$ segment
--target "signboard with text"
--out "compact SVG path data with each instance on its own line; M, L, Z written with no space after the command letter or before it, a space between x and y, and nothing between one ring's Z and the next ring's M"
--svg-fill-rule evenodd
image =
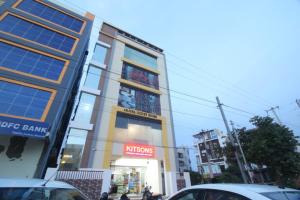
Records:
M155 148L154 146L139 144L125 144L124 147L124 155L131 156L131 157L148 158L154 158L155 156Z
M49 126L47 123L20 119L8 117L0 116L0 135L14 135L26 137L40 138L42 139L43 138L47 135Z

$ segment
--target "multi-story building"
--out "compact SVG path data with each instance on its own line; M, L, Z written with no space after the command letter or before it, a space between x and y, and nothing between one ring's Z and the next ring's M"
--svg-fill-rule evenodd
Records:
M114 191L118 193L122 193L127 190L131 193L139 194L146 185L152 186L152 191L170 194L176 190L176 162L175 141L172 118L167 72L163 50L145 41L107 23L103 23L98 40L95 46L92 58L88 65L87 75L82 88L79 100L72 119L69 124L69 131L65 146L62 152L60 170L95 169L111 170L112 176L111 183L117 187Z
M184 146L176 148L177 150L177 159L179 168L179 172L192 171L191 164L190 156L189 152L189 148Z
M66 130L85 60L94 16L89 13L82 15L50 2L42 0L5 0L0 2L0 123L0 177L42 177L47 165L52 165L56 158Z
M224 147L226 139L226 135L222 132L217 129L213 129L213 130L202 131L192 136L196 139L194 143L197 150L196 158L198 170L201 175L202 173L205 177L212 178L221 174L227 167L226 160L220 149Z

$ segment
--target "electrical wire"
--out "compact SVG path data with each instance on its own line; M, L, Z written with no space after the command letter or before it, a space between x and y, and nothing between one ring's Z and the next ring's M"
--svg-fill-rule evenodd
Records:
M245 90L230 83L229 82L219 78L205 70L203 68L193 64L182 58L168 51L164 51L171 56L176 58L179 60L180 60L190 66L196 69L196 70L200 70L206 74L213 79L214 79L214 82L217 81L227 84L231 85L231 86L237 90L241 91L245 93L247 93L247 95L246 99L256 97L260 99L262 99L263 98L259 97L256 95L251 94ZM67 4L70 4L81 10L85 12L88 12L88 10L84 9L81 7L77 5L73 2L66 0L62 0L69 3ZM95 15L95 18L101 21L107 21L107 20L99 16ZM96 29L100 30L101 28L101 26L92 25L97 28ZM269 105L265 104L266 105L269 107ZM98 38L98 35L97 36Z
M191 95L181 92L175 90L169 89L169 91L182 95L199 100L205 101L211 103L215 103L214 101L210 100L200 97L192 95ZM199 68L200 67L195 65L191 63L190 63L184 59L177 56L167 51L168 54L186 63L187 65L192 66L196 69L198 70ZM249 112L242 109L231 106L225 105L223 105L236 111L237 111L254 115L256 114ZM70 2L68 3L70 3L76 7L78 7L80 9L85 11L86 12L88 10L83 9L75 4ZM96 18L101 20L105 21L104 19L98 16L96 16ZM97 28L99 29L102 27L98 26ZM213 78L217 78L219 81L219 78L215 77ZM206 72L204 73L209 73L204 70ZM67 2L69 1L64 0ZM201 70L203 70L202 67ZM94 24L93 26L95 27ZM212 75L210 74L212 76L214 75ZM166 87L165 89L167 89ZM253 96L252 94L251 96Z

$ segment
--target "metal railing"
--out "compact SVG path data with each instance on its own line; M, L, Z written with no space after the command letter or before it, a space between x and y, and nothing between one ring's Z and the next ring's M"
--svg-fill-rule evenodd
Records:
M103 171L97 170L76 170L72 171L58 171L56 176L56 180L69 179L92 179L97 180L102 179Z

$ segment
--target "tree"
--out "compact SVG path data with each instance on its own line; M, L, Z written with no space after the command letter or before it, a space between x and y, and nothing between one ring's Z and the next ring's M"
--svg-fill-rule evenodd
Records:
M191 185L195 185L203 183L203 179L200 173L199 175L199 172L191 171L190 171L189 170L190 175Z
M250 119L250 121L255 127L254 129L248 130L243 129L239 134L239 138L246 157L249 163L253 163L259 166L266 166L271 179L275 182L280 185L287 185L294 181L300 174L300 155L296 152L296 148L298 144L297 137L294 135L292 130L290 130L285 126L274 122L272 118L268 117L263 117L256 116Z
M234 164L230 164L228 168L223 172L222 173L220 176L216 177L211 181L214 183L242 183L243 181L241 177L241 175L238 166Z
M211 182L222 183L243 183L242 177L241 173L237 164L236 158L234 152L236 147L233 146L230 141L226 141L226 146L221 150L223 155L227 156L226 157L226 163L228 164L228 168L223 171L221 175L221 176L214 178L215 179Z

